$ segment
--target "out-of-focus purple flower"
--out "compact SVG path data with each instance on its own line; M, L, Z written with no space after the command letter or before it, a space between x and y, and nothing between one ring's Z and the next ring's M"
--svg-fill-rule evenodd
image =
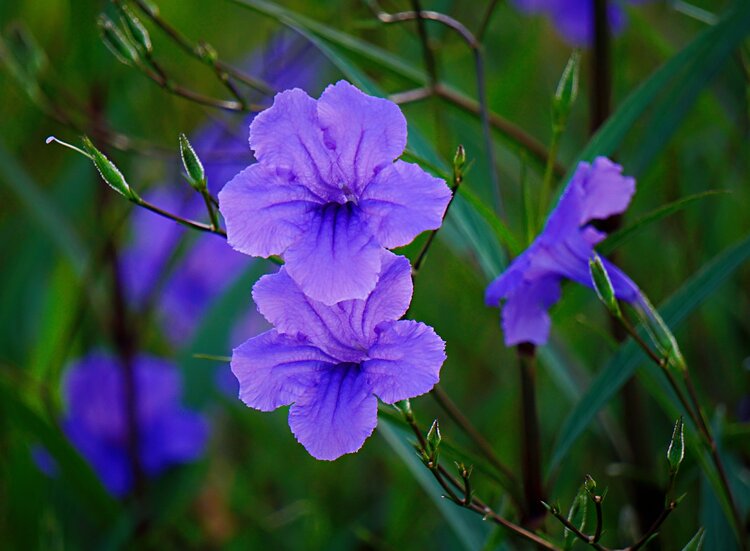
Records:
M121 272L129 299L139 307L153 304L170 342L181 345L191 338L199 321L214 298L222 294L250 264L246 256L235 251L216 235L193 235L189 246L181 251L176 248L189 230L141 208L134 212L131 226L132 242L124 252L121 264ZM321 56L307 41L292 33L280 33L243 65L248 72L261 78L277 91L295 85L305 89L314 88L324 68ZM209 188L215 195L227 181L254 161L244 133L255 115L250 115L238 120L219 119L208 124L191 137L191 143L201 159L205 169ZM146 194L147 199L167 210L188 218L205 219L203 199L188 186L176 182ZM271 104L271 97L258 95L251 99L256 103Z
M72 443L93 467L107 489L116 496L126 495L132 487L134 477L128 451L129 434L124 370L120 360L102 353L92 353L71 366L66 373L63 389L67 409L63 424L64 431ZM202 416L180 406L181 383L179 373L170 363L154 357L142 355L133 360L135 380L136 412L139 443L139 460L147 476L157 475L172 465L194 461L203 453L208 435L208 425Z
M515 259L508 269L490 284L486 291L485 300L487 305L495 307L504 299L502 322L506 345L510 346L526 342L541 345L546 343L550 328L549 308L559 300L562 280L567 278L592 288L589 264L595 246L607 236L590 225L592 221L604 219L623 212L627 207L635 191L635 179L622 175L622 167L603 157L597 157L592 164L581 162L542 232L525 252ZM637 286L615 266L603 259L604 265L612 282L616 296L621 300L634 301L641 295Z
M521 11L531 14L541 14L550 18L558 31L566 41L575 46L588 46L592 44L594 35L594 5L593 0L513 0L513 4ZM644 0L608 1L608 20L610 32L617 34L622 31L626 23L626 16L622 3L638 3Z
M288 90L277 95L271 108L257 116L250 127L250 143L258 162L241 172L224 187L219 196L221 211L227 224L228 240L235 249L253 256L283 255L287 273L309 297L329 305L344 300L366 298L375 286L381 267L382 250L408 244L421 232L439 227L451 194L444 181L430 175L414 164L393 160L401 155L406 144L406 121L397 105L387 100L366 95L347 82L341 81L325 90L318 101L298 89Z
M377 424L377 397L389 404L428 392L438 382L440 369L445 359L444 343L431 327L414 321L398 320L407 310L412 294L409 260L380 250L382 272L376 287L364 300L349 300L329 307L306 296L283 267L276 274L264 276L254 287L253 296L260 311L275 328L249 340L233 351L232 369L240 384L240 397L248 406L267 412L290 403L289 426L297 439L316 459L331 460L360 449Z

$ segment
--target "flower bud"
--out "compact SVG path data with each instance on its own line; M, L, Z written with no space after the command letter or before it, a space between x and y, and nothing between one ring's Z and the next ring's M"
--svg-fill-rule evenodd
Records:
M556 128L563 128L567 121L568 116L576 99L578 92L580 57L580 51L576 50L571 54L558 84L553 102L553 122Z
M454 156L453 163L454 168L458 170L462 169L466 162L466 153L463 145L459 145Z
M599 298L612 315L619 318L621 313L610 278L600 258L595 252L589 262L590 275L596 292Z
M113 189L123 196L132 201L137 202L140 198L130 187L127 183L124 177L117 167L102 153L96 148L88 137L84 135L83 140L83 145L85 150L89 155L103 180Z
M596 481L591 476L587 474L585 477L584 481L584 485L583 485L586 492L593 495L595 489L596 489L597 485Z
M200 160L185 134L181 133L179 136L179 146L183 165L185 169L188 181L193 188L201 192L206 190L206 180L204 168Z
M672 437L667 452L667 459L669 466L670 475L673 475L677 473L684 458L685 449L684 436L684 429L683 418L681 417L677 419L674 427Z
M429 430L426 437L427 449L426 451L430 461L434 464L437 464L438 450L442 439L439 427L438 420L436 419Z
M134 65L138 63L140 59L138 52L135 47L131 44L127 38L114 24L106 15L101 14L97 22L101 35L103 41L105 45L119 61L127 65Z
M145 54L151 54L153 50L149 32L140 20L128 6L118 2L117 5L127 28L131 36Z

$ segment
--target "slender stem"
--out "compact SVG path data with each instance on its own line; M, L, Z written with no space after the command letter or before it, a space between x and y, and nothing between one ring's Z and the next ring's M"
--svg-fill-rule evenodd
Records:
M644 546L649 540L656 533L659 528L676 507L678 503L672 501L663 510L646 533L644 533L640 539L634 544L626 549L626 551L636 551Z
M412 273L413 277L417 275L425 260L428 252L432 245L438 232L443 225L441 221L441 224L437 229L431 230L426 240L416 258L413 264ZM453 180L451 187L451 197L443 215L443 221L444 221L455 198L460 186L463 181L463 173L459 170L454 169Z
M431 392L431 395L440 406L449 416L474 443L490 462L494 466L513 484L518 484L515 476L509 468L500 461L489 443L470 422L442 388L435 386Z
M206 43L195 44L167 22L143 0L132 0L145 15L180 47L193 57L208 65L214 69L222 82L225 82L221 75L230 76L236 80L264 94L271 94L275 93L274 89L261 79L248 75L229 65L206 54L212 49Z
M211 228L215 233L220 227L218 216L211 196L207 189L205 189L201 192L201 196L203 197L206 208L208 212L211 223Z
M180 216L169 212L141 198L134 201L137 205L147 209L161 216L191 228L208 233L213 233L225 238L227 237L226 231L219 227L217 227L181 217Z
M596 541L593 536L589 536L584 533L573 524L563 515L560 512L556 507L550 508L550 512L565 528L571 532L578 538L595 549L601 551L608 551L608 549Z
M529 524L536 522L544 516L546 510L543 505L543 489L541 469L541 451L539 422L536 401L535 381L536 377L535 346L529 343L522 343L516 348L519 362L521 385L521 415L523 426L522 466L523 472L525 500L525 521Z
M479 42L482 42L487 29L495 9L499 2L499 0L490 0L484 12L478 28L475 34L476 38Z
M601 538L603 525L602 502L602 496L596 495L591 498L595 505L596 521L596 525L595 532L593 538L593 543L597 543Z
M420 0L411 0L413 10L417 15L416 19L418 34L421 42L425 68L427 72L429 80L429 88L433 90L438 81L437 66L433 50L430 45L424 18L421 16L422 10Z
M564 129L555 123L553 130L549 151L549 155L546 164L540 194L539 201L538 222L537 227L540 231L545 221L552 186L552 182L554 175L554 168L556 163L560 140Z
M594 17L594 38L592 64L590 119L590 125L592 135L608 118L611 108L611 83L612 79L610 57L610 42L608 18L608 0L591 0Z

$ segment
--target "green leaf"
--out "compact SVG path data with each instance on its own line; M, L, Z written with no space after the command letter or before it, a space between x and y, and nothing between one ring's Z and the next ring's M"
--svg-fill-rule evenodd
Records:
M689 206L695 202L699 201L705 198L719 196L730 193L729 191L717 190L704 191L677 200L662 206L648 213L637 220L627 227L620 230L610 235L597 249L603 254L609 254L640 233L649 225L654 223Z
M701 527L689 542L683 547L682 551L700 551L703 547L704 535L705 537L705 531L703 527Z
M417 457L404 433L389 419L380 416L378 430L396 454L406 465L433 502L457 537L463 547L468 551L472 551L481 548L489 533L489 527L482 522L481 517L474 513L461 508L442 497L444 492L433 476Z
M560 432L548 465L548 472L559 466L578 437L583 433L599 412L634 374L636 369L646 359L644 354L633 342L629 341L622 345L617 353L597 376L564 423ZM671 296L660 310L662 316L671 329L675 330L686 317L699 306L750 257L750 236L739 243L729 248L713 259Z

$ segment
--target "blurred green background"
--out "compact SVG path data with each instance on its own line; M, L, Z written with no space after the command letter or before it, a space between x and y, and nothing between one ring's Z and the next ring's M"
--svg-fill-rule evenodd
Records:
M193 358L194 353L228 355L231 322L250 306L249 287L266 267L259 261L232 288L214 301L191 344L171 348L153 324L143 321L147 351L172 358L184 373L186 401L211 416L212 436L204 458L151 481L145 499L114 501L97 483L91 471L66 444L57 422L62 410L59 382L67 364L95 347L112 347L87 298L97 294L108 309L109 280L95 262L104 234L133 209L104 186L86 158L43 142L50 134L75 143L78 133L50 119L7 69L0 73L0 540L5 549L227 548L232 549L468 549L525 548L477 517L447 502L416 458L399 423L381 419L381 427L360 452L330 463L313 460L286 428L286 410L258 413L213 388L214 362ZM637 194L621 225L626 228L660 207L712 189L728 192L699 198L644 227L616 250L616 261L658 306L677 294L670 321L693 373L708 416L720 435L741 509L750 507L750 426L739 405L750 392L750 267L747 263L750 201L747 8L717 33L706 35L733 3L695 0L696 13L716 15L715 22L700 21L668 1L628 7L628 28L611 43L614 127L589 149L590 52L583 52L580 93L561 143L559 161L569 169L583 152L608 154L639 180ZM624 389L607 379L644 364L642 357L627 360L611 336L609 321L592 291L570 284L553 312L553 339L540 355L538 398L548 498L567 509L586 473L608 488L604 514L607 543L629 542L644 506L661 507L659 490L666 482L665 452L677 410L650 371L641 369ZM508 466L520 473L520 415L518 367L514 351L503 346L497 311L483 306L484 286L505 267L506 255L486 219L464 203L454 208L418 279L411 316L433 326L448 344L441 384ZM19 22L34 36L50 60L39 78L45 91L70 108L80 103L90 122L99 117L118 131L173 149L173 160L147 158L137 152L109 152L137 190L164 181L177 157L177 133L189 133L212 116L210 110L173 96L114 59L101 42L95 23L99 12L115 13L105 1L0 2L0 29L6 37ZM225 60L237 60L263 45L286 22L322 44L332 61L328 82L344 77L390 94L414 88L425 75L415 23L383 25L361 1L279 2L285 13L275 18L229 1L159 0L162 16L189 37L209 41ZM571 51L545 17L527 17L501 0L484 37L488 107L546 145L550 142L552 96ZM411 151L445 169L458 143L464 145L473 164L463 185L483 203L492 205L489 171L479 118L442 100L426 100L402 107L409 123ZM656 546L680 550L701 526L707 527L706 549L732 549L736 544L722 512L689 447L677 487L688 495L664 527ZM508 229L524 244L522 182L536 199L544 166L501 132L493 132L493 145ZM476 99L472 54L454 32L430 22L428 29L441 81ZM190 58L149 23L157 57L183 84L211 96L227 97L209 68ZM439 417L445 440L478 456L472 444L428 396L412 401L422 426ZM452 15L473 30L479 25L486 2L422 0L423 7ZM516 515L490 471L479 464L473 477L477 494L512 518ZM32 446L42 443L65 465L63 476L48 479L31 460ZM582 423L580 438L567 441L573 418L596 395L607 405ZM383 49L392 58L354 46L335 32ZM390 12L410 8L406 1L382 3ZM560 540L562 527L548 519L545 529ZM422 240L404 251L413 256ZM177 177L165 185L186 186Z

